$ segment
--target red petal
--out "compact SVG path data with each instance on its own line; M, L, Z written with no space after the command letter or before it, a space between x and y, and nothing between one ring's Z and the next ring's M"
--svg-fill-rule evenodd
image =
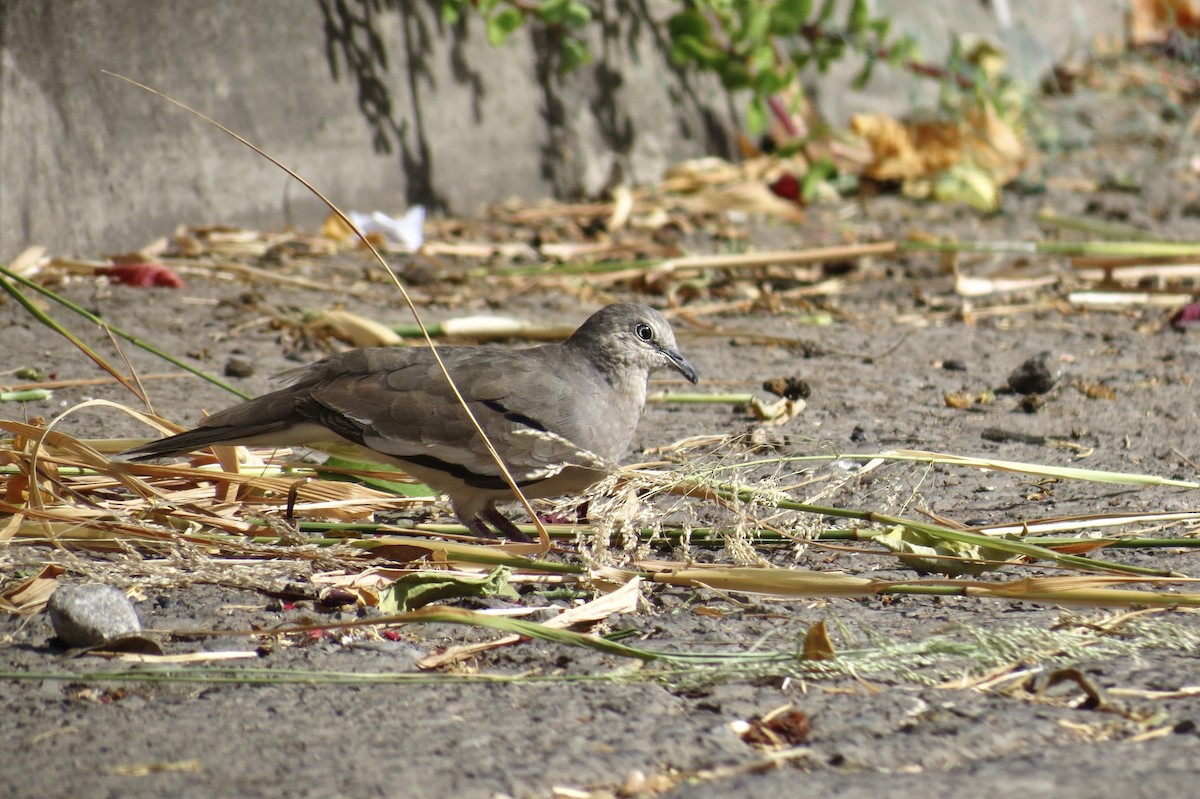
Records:
M116 282L126 285L142 287L160 286L172 288L182 288L184 284L182 279L171 269L161 264L155 263L121 263L113 266L98 268L96 274L108 276Z

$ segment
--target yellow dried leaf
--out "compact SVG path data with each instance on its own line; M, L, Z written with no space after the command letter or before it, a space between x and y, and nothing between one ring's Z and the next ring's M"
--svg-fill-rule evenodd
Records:
M53 564L48 564L38 574L14 584L0 593L0 611L22 615L30 615L41 611L47 603L51 595L57 587L57 577L65 571L63 567Z
M944 396L945 406L956 409L968 409L973 403L973 398L966 392L959 391L957 392L947 392Z
M819 621L810 627L804 641L803 648L803 659L817 661L836 659L836 651L830 639L824 621Z
M307 326L311 328L327 328L356 347L395 346L403 340L393 329L381 323L346 310L330 310L324 312Z
M757 419L769 425L781 425L793 419L801 413L807 405L804 399L792 399L784 397L773 403L763 402L759 397L754 397L748 407L752 415Z
M872 152L873 160L865 169L865 174L872 179L883 181L901 181L930 175L952 166L959 160L961 153L961 133L956 125L948 122L924 121L906 124L882 114L859 114L852 117L851 126L854 132L866 140Z
M1000 188L995 178L987 170L972 164L960 163L940 175L933 185L933 195L939 201L948 203L955 202L962 202L983 211L995 211L1000 205Z
M1177 31L1189 38L1194 38L1200 35L1200 8L1190 0L1132 0L1130 12L1130 39L1134 46L1156 45L1166 42L1172 33Z
M320 235L325 238L338 242L345 242L355 237L353 230L340 216L334 213L330 213L323 222L320 231Z

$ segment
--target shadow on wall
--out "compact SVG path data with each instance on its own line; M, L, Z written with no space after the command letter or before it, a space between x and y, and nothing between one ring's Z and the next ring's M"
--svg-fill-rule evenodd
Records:
M467 13L459 23L449 27L440 16L441 0L428 0L425 6L403 0L317 0L323 17L326 58L334 81L350 80L356 88L358 108L372 131L372 144L376 152L390 154L397 150L406 179L406 202L445 211L448 202L435 189L433 156L422 101L423 90L436 90L436 79L430 65L435 40L447 43L450 68L455 81L470 88L476 123L482 122L483 76L472 66L470 52L484 37L468 40L469 26L481 21ZM662 24L652 17L646 0L621 0L603 5L592 25L600 32L600 46L593 44L593 64L578 69L564 80L558 68L562 32L536 25L531 28L536 57L536 79L541 89L545 138L540 149L542 176L562 198L582 193L566 163L570 150L569 96L584 92L603 144L615 155L615 169L633 153L638 136L631 117L619 101L626 79L612 64L640 61L647 48L667 83L668 112L676 121L679 138L700 141L704 152L728 156L732 146L721 114L701 99L690 76L673 64ZM404 49L402 71L412 102L408 118L397 112L389 81L390 59L380 19L387 14L398 14ZM725 119L731 118L729 99L723 92ZM702 130L693 130L694 120L700 120Z

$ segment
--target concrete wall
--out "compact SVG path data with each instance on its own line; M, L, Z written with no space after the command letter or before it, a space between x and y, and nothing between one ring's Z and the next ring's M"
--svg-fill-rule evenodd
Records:
M683 157L729 151L729 100L709 81L689 80L672 70L661 35L662 1L610 0L598 4L606 18L593 46L598 63L559 81L538 36L521 31L501 50L487 45L479 19L451 28L440 19L435 0L5 0L0 3L0 262L32 244L46 244L54 253L89 255L133 249L183 223L228 223L278 228L290 222L311 229L325 214L315 201L264 160L183 111L101 72L104 68L145 82L213 116L297 169L346 209L401 211L412 201L463 214L502 197L591 194L603 189L616 162L633 182L657 180L664 166ZM975 0L939 0L926 4L896 3L899 27L917 31L934 50L945 47L960 12L988 27L992 13ZM1057 25L1034 30L1047 53L1085 44L1091 33L1120 23L1113 0L1065 0ZM914 90L886 75L874 94L850 95L837 72L820 83L823 100L840 116L857 107L906 104ZM1012 0L1027 18L1036 18L1044 2Z
M225 222L279 227L289 220L308 226L325 216L306 193L260 157L176 107L100 72L105 69L129 76L199 108L297 169L345 208L401 211L412 201L466 213L493 199L600 190L618 158L632 179L654 180L669 159L723 149L722 93L694 88L672 72L641 18L614 20L603 69L589 69L560 84L524 32L499 51L488 46L478 18L452 29L440 20L436 2L268 0L6 0L0 4L0 259L12 257L29 243L47 244L57 253L95 253L136 247L182 223Z

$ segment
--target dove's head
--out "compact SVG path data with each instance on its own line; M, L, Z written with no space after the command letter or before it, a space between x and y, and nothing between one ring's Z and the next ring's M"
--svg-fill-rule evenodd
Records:
M589 317L571 337L568 343L585 351L592 360L616 370L624 370L644 374L665 367L676 370L693 383L698 382L698 372L678 349L673 332L667 319L657 310L639 304L619 303L607 306Z

